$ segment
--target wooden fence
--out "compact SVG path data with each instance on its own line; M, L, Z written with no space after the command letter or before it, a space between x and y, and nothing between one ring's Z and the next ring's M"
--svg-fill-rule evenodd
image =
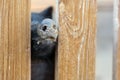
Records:
M0 80L30 80L30 47L30 0L0 0Z
M96 48L95 44L96 38L96 0L60 0L59 3L59 25L60 23L59 29L58 50L58 56L56 60L56 75L55 79L58 80L95 80L95 52ZM30 71L31 73L30 64L30 13L30 0L0 0L0 80L30 80ZM113 61L115 66L112 71L116 74L113 75L113 80L119 80L120 70L120 65L119 60L120 58L119 54L120 48L120 39L118 39L118 45L115 45L115 53ZM119 9L119 5L114 5L117 6ZM118 18L120 18L119 15ZM120 30L119 33L120 35Z
M95 40L96 32L96 0L60 0L59 5L59 24L60 22L59 32L58 49L58 65L56 74L57 74L56 80L95 80L95 44L96 38Z

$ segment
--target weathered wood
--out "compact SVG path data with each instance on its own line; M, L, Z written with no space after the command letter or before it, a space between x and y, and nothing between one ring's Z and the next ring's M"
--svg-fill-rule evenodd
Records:
M95 80L95 53L96 29L96 0L60 0L59 5L59 21L60 27L59 27L58 52L58 64L56 74L56 80Z
M120 0L114 0L114 47L113 60L113 80L119 80L120 78Z
M0 80L30 80L30 0L0 0Z

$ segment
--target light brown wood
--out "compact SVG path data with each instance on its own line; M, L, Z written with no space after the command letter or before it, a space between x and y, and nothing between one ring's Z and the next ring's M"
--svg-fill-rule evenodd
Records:
M115 78L112 80L120 80L120 27L118 33L119 34L118 39L117 50L116 48L117 52L116 58L115 62L116 60L116 65L113 65L116 70L115 72L116 72L113 78ZM119 17L119 19L120 19L120 18Z
M113 80L119 80L120 78L120 0L114 0L114 47L113 60Z
M56 80L95 80L95 55L96 33L96 0L60 0L59 3L59 25L60 23L59 31L58 48L58 62L56 74Z
M30 0L0 0L0 80L30 80Z
M117 76L116 74L116 80L119 80L120 78L120 29L119 27L118 36L119 34L118 38L118 42L117 51L117 55L116 60L117 58L117 63L116 70L117 68L116 72ZM120 15L119 18L120 19ZM118 21L120 22L120 20Z

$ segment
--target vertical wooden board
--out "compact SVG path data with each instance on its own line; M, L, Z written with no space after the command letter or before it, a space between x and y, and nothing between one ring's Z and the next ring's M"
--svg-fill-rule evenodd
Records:
M8 56L8 5L7 1L9 0L0 0L0 80L6 80L7 73L6 75L7 71L8 67L7 69L8 64L7 66Z
M120 78L120 36L118 38L118 44L117 51L118 49L117 54L117 58L116 56L117 60L117 64L116 68L117 70L116 71L117 77L116 75L116 80L119 80ZM120 27L119 29L119 33L118 31L119 35L120 35ZM119 17L119 19L120 19L120 18Z
M118 46L117 50L118 48L117 57L117 80L119 80L120 78L120 0L119 0L118 5L118 22L119 20L118 24L119 23L118 27L119 25L118 32Z
M96 0L60 0L59 3L59 25L60 23L59 32L58 49L58 64L56 74L56 80L95 80L95 55L96 33Z
M113 80L119 80L120 78L120 0L114 0L114 47L113 60Z
M0 0L0 80L30 80L30 0Z

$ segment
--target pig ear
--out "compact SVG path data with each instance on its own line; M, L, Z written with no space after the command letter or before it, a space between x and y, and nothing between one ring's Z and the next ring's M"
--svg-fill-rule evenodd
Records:
M44 17L45 18L51 18L52 20L52 17L53 7L49 7L43 11L39 13L39 15Z

